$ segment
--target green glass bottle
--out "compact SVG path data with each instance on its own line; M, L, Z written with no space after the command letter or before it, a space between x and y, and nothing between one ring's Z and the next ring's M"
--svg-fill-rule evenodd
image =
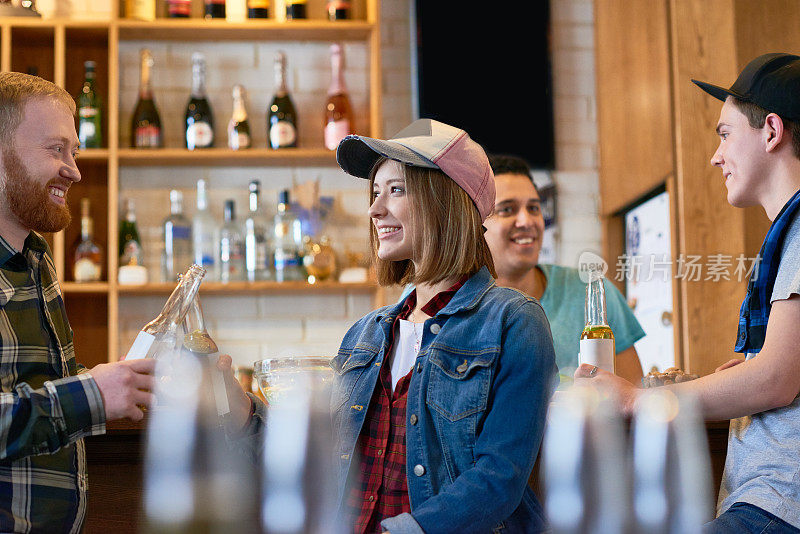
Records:
M92 148L102 148L102 126L101 101L95 86L96 73L95 75L96 64L93 60L84 62L85 72L85 80L80 94L78 98L78 130L80 145L81 149Z

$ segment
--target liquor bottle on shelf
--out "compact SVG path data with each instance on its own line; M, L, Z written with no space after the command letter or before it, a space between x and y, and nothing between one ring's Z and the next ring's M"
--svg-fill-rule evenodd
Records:
M269 18L269 10L270 0L247 0L248 18L254 19L263 18Z
M136 223L135 206L134 200L129 198L125 203L125 215L119 225L119 259L118 282L122 284L142 284L147 282L147 270L143 264L143 250Z
M196 205L197 209L192 220L192 230L194 263L204 268L207 272L207 277L211 280L218 280L217 265L219 236L218 235L218 225L208 208L208 196L206 180L200 178L197 182L197 194Z
M245 259L247 278L251 282L259 280L270 280L272 276L272 260L270 252L270 240L268 236L268 226L267 219L263 215L263 209L259 202L260 184L259 180L254 180L249 183L249 214L245 222Z
M151 69L154 63L152 53L147 49L142 49L140 53L140 81L139 96L135 110L132 117L131 126L131 147L136 148L161 148L163 144L161 121L159 113L154 101L151 80Z
M94 282L101 280L102 268L102 250L94 241L93 230L94 232L93 220L90 213L90 200L87 198L81 198L81 204L80 235L77 241L74 249L73 264L73 277L76 282Z
M85 80L80 94L77 100L78 124L78 132L81 149L92 148L102 148L102 130L101 101L95 87L95 75L96 64L93 60L84 62L85 72Z
M275 249L274 253L275 277L278 282L306 280L306 275L301 260L302 246L302 231L301 222L291 209L289 191L284 190L279 193L278 208L275 218Z
M330 21L345 20L350 18L350 12L351 2L348 0L328 0L326 5L328 17Z
M267 127L268 147L274 149L297 147L297 118L295 108L288 90L286 80L286 55L280 51L275 56L274 71L276 92L267 113Z
M170 215L166 217L162 225L163 231L164 250L162 257L162 281L170 281L175 280L176 276L186 270L192 263L192 249L191 222L183 215L183 197L181 192L177 190L170 190L170 197L171 208Z
M213 122L213 114L205 92L205 77L206 65L204 55L196 52L192 56L192 90L185 114L185 145L190 151L199 148L209 148L213 146L214 137Z
M168 8L168 16L172 18L189 18L191 14L191 0L167 0Z
M615 373L615 344L613 332L607 323L606 304L602 272L592 269L589 273L589 281L587 288L585 307L586 324L580 338L579 363L587 363L612 373Z
M220 230L220 278L221 282L240 281L246 280L245 269L244 240L240 226L236 221L235 212L235 202L229 199L225 201L224 208L224 223Z
M159 315L142 328L124 359L155 358L167 351L174 351L178 346L178 331L205 275L205 270L196 265L191 265L187 271L180 276L179 282L171 294Z
M233 86L232 94L233 100L233 110L231 118L228 125L228 146L233 150L247 149L251 147L251 137L248 117L245 100L246 96L244 86L237 84Z
M330 48L332 77L328 92L326 104L326 122L324 132L324 143L327 149L335 150L342 139L352 132L352 114L350 101L343 76L344 62L344 53L340 44L332 44Z
M204 0L205 7L204 14L205 19L225 19L226 15L225 4L225 0Z
M146 21L154 21L156 17L156 0L126 0L126 8L125 12L127 18Z
M306 8L306 0L285 0L285 17L287 20L298 19L307 19Z

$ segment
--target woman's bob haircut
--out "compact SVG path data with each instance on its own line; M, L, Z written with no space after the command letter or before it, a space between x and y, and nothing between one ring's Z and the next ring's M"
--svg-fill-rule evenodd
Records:
M375 225L370 223L370 240L378 281L382 286L413 284L433 284L465 274L472 275L486 265L493 277L497 277L489 247L484 237L481 218L475 204L463 189L439 169L418 167L400 164L405 181L412 223L412 239L413 255L417 260L417 268L411 259L397 261L383 260L378 257L379 242ZM369 178L371 199L377 169L388 160L381 157L372 168Z

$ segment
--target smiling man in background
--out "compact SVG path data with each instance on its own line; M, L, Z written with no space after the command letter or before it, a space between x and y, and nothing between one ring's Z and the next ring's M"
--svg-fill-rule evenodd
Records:
M99 365L87 372L75 363L72 334L48 244L38 232L57 232L69 225L71 218L67 202L69 188L81 179L75 160L78 144L74 118L75 104L66 91L40 78L18 73L0 73L0 532L80 532L85 517L87 482L84 437L104 433L106 421L122 418L141 419L144 414L138 406L150 406L152 385L153 359Z

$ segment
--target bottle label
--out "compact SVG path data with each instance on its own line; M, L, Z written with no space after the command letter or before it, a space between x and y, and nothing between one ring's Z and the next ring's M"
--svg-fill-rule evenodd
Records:
M237 150L251 147L250 146L250 137L247 133L243 132L238 132L240 133L235 133L229 136L229 147L233 150Z
M350 133L350 125L348 120L342 120L338 121L331 121L327 123L324 132L324 139L326 148L330 150L336 150L340 141Z
M95 123L90 120L81 120L79 127L79 139L85 143L87 139L95 138L96 132L96 128Z
M596 366L611 373L614 372L614 339L582 339L580 342L579 363L585 363Z
M269 268L269 252L268 247L266 242L261 243L256 243L255 250L255 270L263 270Z
M96 107L85 106L78 109L79 117L86 119L87 118L93 118L98 115L99 111Z
M185 17L189 17L191 10L191 0L169 0L169 4L168 11L169 16L178 17L176 16Z
M142 359L146 357L155 339L153 335L143 331L140 331L137 336L124 359L127 360Z
M207 122L195 122L186 129L187 146L191 149L194 148L204 148L211 147L213 143L213 131Z
M300 265L300 262L298 256L292 252L287 251L280 249L276 249L275 254L275 266L276 270L281 270L292 267L296 267Z
M289 121L277 121L270 129L269 134L270 142L273 147L287 147L295 144L296 140L296 129Z
M97 281L100 279L101 271L101 267L90 259L88 258L81 258L74 263L74 276L76 282L86 282Z
M177 240L191 240L191 227L187 226L180 226L173 224L171 226L171 235L173 243Z
M135 146L142 148L154 148L160 146L161 130L159 127L152 125L146 125L148 126L137 127L135 131Z

